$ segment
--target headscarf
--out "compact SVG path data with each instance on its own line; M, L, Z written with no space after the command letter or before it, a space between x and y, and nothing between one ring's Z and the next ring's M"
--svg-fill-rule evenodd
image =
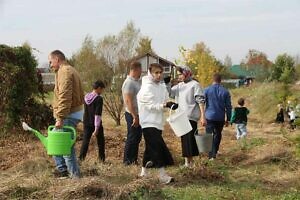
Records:
M192 70L187 66L179 66L178 69L179 67L181 72L182 70L182 73L185 77L185 81L183 82L187 82L191 80L192 80Z

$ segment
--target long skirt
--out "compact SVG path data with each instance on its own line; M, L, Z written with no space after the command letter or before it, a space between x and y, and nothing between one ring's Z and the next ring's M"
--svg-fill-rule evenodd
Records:
M152 128L143 128L142 130L145 142L145 148L143 160L143 165L145 168L147 161L151 161L154 163L151 167L155 168L159 168L171 165L175 164L174 163L172 156L162 137L162 130L156 129L158 128L154 128L150 127Z
M190 120L191 126L192 126L192 130L188 133L182 136L181 137L182 155L183 157L187 157L198 156L199 154L198 149L194 135L197 131L197 122Z

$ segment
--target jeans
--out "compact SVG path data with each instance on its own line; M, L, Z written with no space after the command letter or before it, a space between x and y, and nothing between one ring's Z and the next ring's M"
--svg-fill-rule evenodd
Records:
M142 137L142 131L141 126L136 127L132 126L133 120L133 118L131 114L127 112L125 112L125 119L127 123L127 139L125 145L124 154L124 158L123 160L124 164L130 164L135 163L137 162L139 145L140 142Z
M71 177L80 177L80 171L79 166L77 162L75 150L74 145L73 145L71 149L71 155L67 156L53 156L54 160L56 164L56 167L59 172L63 172L67 171L70 173ZM79 122L81 120L71 118L67 118L62 122L64 122L64 126L71 126L75 128L76 128L76 126Z
M236 138L239 139L242 137L245 137L247 134L246 124L240 123L241 124L236 124Z
M207 120L206 131L206 133L211 134L213 134L213 139L212 150L213 151L209 152L209 158L216 158L216 156L218 152L220 143L221 143L222 136L222 132L224 125L225 122L223 121L219 121Z
M95 126L84 126L84 132L82 145L81 147L79 159L82 160L84 160L88 151L90 140L95 129ZM97 136L96 135L98 147L98 152L99 160L103 161L104 163L105 159L105 143L103 126L101 125L99 128Z

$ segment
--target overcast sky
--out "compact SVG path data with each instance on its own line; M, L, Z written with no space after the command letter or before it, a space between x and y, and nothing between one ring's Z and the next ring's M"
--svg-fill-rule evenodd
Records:
M69 57L80 48L84 38L88 33L96 40L108 34L117 34L129 21L133 21L142 34L151 38L153 48L159 55L172 61L179 56L178 46L182 45L187 48L192 48L195 43L202 41L210 48L214 56L223 61L227 54L232 58L233 63L239 63L246 55L249 49L255 49L265 52L272 61L281 53L287 53L293 56L300 54L300 0L177 0L84 0L0 0L0 43L10 45L20 45L26 41L41 52L35 54L40 63L46 62L48 53L55 49L60 49Z

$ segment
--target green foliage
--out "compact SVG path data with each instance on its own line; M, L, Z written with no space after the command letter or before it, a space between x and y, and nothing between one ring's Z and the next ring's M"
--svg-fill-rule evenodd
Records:
M38 98L43 98L42 81L40 75L36 70L37 62L32 54L31 49L28 45L17 47L11 47L4 45L0 45L0 83L1 81L0 90L0 115L1 119L4 119L4 125L8 127L17 126L19 125L21 120L26 120L33 123L32 125L36 127L41 127L46 125L41 122L47 123L45 122L52 117L40 120L37 118L43 117L45 113L48 116L51 111L48 107L38 103L33 99ZM41 113L40 108L43 108L44 113ZM36 105L33 107L30 105Z
M281 54L283 55L278 55L273 66L272 65L271 75L270 79L273 80L285 83L290 83L294 81L296 76L295 75L295 70L294 63L295 65L294 59L290 56L286 54Z
M151 39L148 37L143 37L141 38L140 38L138 46L135 50L136 50L137 57L138 56L139 56L143 55L147 53L154 53L155 55L155 52L153 51L151 43L152 43L152 39Z
M95 80L103 80L106 84L106 88L104 94L104 106L116 123L116 125L120 125L121 122L123 105L121 88L127 74L127 68L131 59L136 55L136 50L140 36L140 30L135 27L133 22L129 22L124 29L122 29L117 35L108 35L101 38L97 42L93 41L91 37L87 36L84 41L81 48L73 57L74 65L78 70L82 78L85 90L88 91L92 89L91 86Z

